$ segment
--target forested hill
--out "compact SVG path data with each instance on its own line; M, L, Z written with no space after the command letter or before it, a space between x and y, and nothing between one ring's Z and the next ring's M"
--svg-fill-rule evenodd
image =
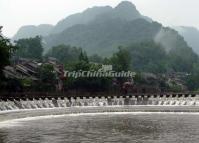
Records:
M119 5L103 14L98 14L93 21L86 24L77 24L71 27L66 29L60 33L51 35L44 38L47 44L46 47L49 48L61 44L71 45L74 46L81 47L88 52L89 55L94 54L98 54L102 56L109 56L116 51L118 46L127 46L138 42L155 40L155 41L164 45L167 51L177 46L182 45L187 46L186 42L183 39L177 32L171 29L162 27L162 25L158 23L153 21L149 18L141 15L134 5L129 2L123 2L119 4Z
M142 18L149 21L153 21L151 19L145 16L142 16L136 8L132 3L127 1L124 1L120 3L114 8L113 8L109 6L105 6L89 8L82 12L83 13L78 13L71 15L60 21L56 24L51 32L51 34L61 33L62 32L68 28L69 28L75 25L83 24L85 25L90 23L96 20L96 18L101 20L106 19L112 19L119 18L124 19L128 21L134 20L140 18Z
M46 51L54 46L63 44L72 46L81 47L90 55L94 54L98 54L104 57L112 55L116 51L118 46L128 46L134 43L149 41L154 41L162 45L168 53L172 49L188 47L187 44L181 36L175 31L169 28L165 28L159 23L154 21L147 17L140 14L140 13L132 3L127 1L123 1L114 8L108 6L102 7L98 7L90 8L85 11L84 12L72 15L64 19L47 32L49 36L42 35L45 43L44 47L45 47L44 51Z
M97 21L92 23L88 25L77 25L70 28L66 30L59 34L53 35L44 38L47 44L47 47L50 47L55 46L60 44L73 45L78 47L82 47L85 51L86 50L89 55L91 54L95 54L96 53L101 55L102 56L107 56L111 55L114 51L116 51L118 46L126 46L135 42L150 40L152 40L160 30L161 29L161 25L157 23L153 22L154 23L150 23L145 20L141 19L137 19L132 21L126 21L118 18L116 19L107 20L102 22Z
M114 71L123 71L132 70L139 74L143 72L161 74L164 80L166 81L164 85L168 85L164 74L177 73L181 73L187 79L182 79L183 83L187 83L189 88L192 90L198 90L199 86L199 56L192 50L190 42L187 44L183 37L176 31L168 27L165 27L161 24L141 14L131 2L124 1L114 8L108 6L104 7L98 7L90 8L85 11L84 12L72 15L62 20L55 26L49 26L45 29L38 30L40 27L33 26L21 28L14 38L29 38L16 41L16 46L19 48L16 53L16 57L21 57L33 59L42 59L50 57L53 57L57 59L65 66L67 70L72 70L76 71L85 69L90 70L93 63L109 64L113 66ZM176 82L171 81L173 86L177 86ZM142 84L142 80L140 80L138 75L138 79ZM43 37L35 36L37 35L41 35Z
M38 35L42 36L46 36L50 34L51 30L53 29L53 25L47 24L44 24L36 26L32 25L29 25L21 27L18 31L14 36L14 37L11 39L16 40L24 38L29 38L33 37L32 38Z
M192 47L195 52L199 55L199 30L197 28L193 27L190 27L181 26L177 27L172 27L179 32L179 34L183 36L185 40L188 44L188 45Z
M97 7L97 6L90 8L87 9L81 13L78 13L70 15L67 17L59 21L58 22L55 26L43 24L38 26L30 25L24 26L20 28L13 38L16 39L33 37L36 36L35 33L42 36L50 34L54 34L62 32L68 28L69 28L75 25L82 24L88 24L96 19L96 17L101 15L103 17L111 18L121 17L119 18L124 18L127 20L133 20L139 18L143 18L149 21L153 21L151 19L145 16L143 16L140 14L132 3L125 1L123 2L122 2L115 8L113 8L109 6L105 6ZM45 28L45 33L42 32L43 31L44 31ZM40 31L41 31L41 32L37 32Z

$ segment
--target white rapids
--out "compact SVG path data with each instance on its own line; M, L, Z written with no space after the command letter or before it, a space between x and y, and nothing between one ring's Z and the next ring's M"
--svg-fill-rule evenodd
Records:
M78 107L103 107L112 106L116 107L123 106L199 106L199 98L198 96L192 97L191 96L185 97L186 96L178 97L167 97L166 95L162 97L159 96L157 97L152 96L148 98L147 96L143 96L135 97L136 96L128 97L112 97L114 98L109 97L105 98L105 97L98 98L100 97L91 98L93 97L87 98L81 98L77 97L76 99L74 98L60 98L56 99L52 98L53 99L44 98L46 99L41 99L41 98L37 100L36 99L30 100L31 99L21 100L23 99L10 101L11 100L4 101L0 101L0 111L6 111L24 109L34 109L57 108Z

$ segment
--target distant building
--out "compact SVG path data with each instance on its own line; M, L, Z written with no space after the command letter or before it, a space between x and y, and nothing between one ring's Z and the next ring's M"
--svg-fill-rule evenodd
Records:
M19 61L14 65L10 66L6 66L3 71L6 78L9 78L14 79L12 78L22 79L27 78L27 77L32 79L33 80L38 80L37 76L39 65L39 63L33 60L23 59L19 59Z
M33 81L37 81L40 80L39 73L39 68L44 64L48 64L52 65L54 69L54 73L56 74L57 84L56 86L58 91L60 91L63 89L64 69L62 64L59 64L58 60L50 57L47 61L40 63L42 62L36 62L38 61L24 58L19 58L15 63L15 64L8 66L4 67L3 73L7 79L17 79L22 80L27 78Z

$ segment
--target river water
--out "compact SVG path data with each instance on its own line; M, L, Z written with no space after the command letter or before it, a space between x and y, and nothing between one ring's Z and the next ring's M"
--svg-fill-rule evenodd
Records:
M35 111L33 112L25 111L17 113L4 113L0 115L1 121L3 118L9 118L9 120L4 119L4 120L0 122L0 143L199 143L199 114L195 113L141 113L143 112L133 113L122 112L114 113L96 113L74 114L54 114L58 111L52 111L48 110L46 111L41 111L36 117L32 117L29 115L37 113ZM20 114L27 118L22 118L12 119L11 120L12 116L20 116ZM44 112L50 114L48 115L43 114ZM40 116L40 114L44 115L46 116Z

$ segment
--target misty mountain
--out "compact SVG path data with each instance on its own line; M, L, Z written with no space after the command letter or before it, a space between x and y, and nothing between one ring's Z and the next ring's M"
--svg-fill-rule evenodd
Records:
M79 13L71 15L60 21L56 24L51 33L52 34L54 34L62 32L68 28L78 24L83 24L85 25L97 20L108 20L113 19L120 18L124 20L130 21L136 19L142 18L152 22L152 19L149 18L145 16L142 16L136 8L132 3L127 1L123 1L114 8L110 7L111 6L97 7L89 8L81 13Z
M97 15L96 19L94 20L98 19L103 21L104 20L117 19L117 18L127 21L131 21L137 19L144 19L148 21L148 22L152 22L152 18L151 20L149 17L141 15L138 10L137 10L135 5L130 2L126 1L124 1L120 3L114 8L112 8L112 10L107 12L103 14Z
M60 21L56 24L51 33L53 34L62 32L63 31L68 28L73 26L77 24L87 24L95 19L97 15L103 14L108 12L112 10L112 8L108 6L104 6L106 7L96 7L90 8L86 10L81 13L79 13L71 15Z
M61 32L68 28L73 26L77 24L86 24L92 21L96 18L97 15L102 14L103 14L112 10L112 8L108 6L104 6L106 7L97 7L89 8L81 13L74 14L69 16L64 19L59 21L55 26L43 24L38 26L30 25L24 26L19 29L12 39L17 40L17 39L34 37L37 35L48 36L46 35L59 33Z
M93 54L97 53L104 56L111 55L115 51L116 51L118 46L123 45L128 45L133 42L145 40L151 40L161 28L161 25L154 22L149 18L140 14L136 7L132 3L127 1L123 1L114 8L108 7L96 7L88 9L82 13L72 15L61 21L56 25L53 31L59 31L64 30L61 32L56 34L52 34L44 38L47 44L46 45L47 49L57 45L62 44L71 45L84 48L89 54ZM76 20L76 24L74 23L74 19ZM86 20L80 20L84 18ZM142 31L145 29L145 32Z
M151 20L151 19L141 15L133 4L129 2L122 2L117 6L110 11L104 14L97 15L93 21L87 24L78 24L66 29L62 32L57 34L53 34L48 36L44 38L46 42L46 47L48 48L62 44L75 46L80 47L87 51L89 55L92 54L98 54L104 56L108 56L112 54L112 53L116 51L118 46L127 46L138 42L155 40L155 42L161 44L165 47L166 51L170 51L173 48L181 46L186 47L187 45L183 38L179 35L176 31L169 28L165 28L160 24Z
M150 17L143 16L138 12L135 6L131 3L127 1L123 1L115 8L109 7L111 6L97 7L89 8L87 9L81 13L79 13L71 15L60 21L53 27L52 25L29 26L24 26L20 28L13 38L14 39L26 38L33 37L37 35L40 35L45 36L51 34L57 34L62 32L68 28L69 28L75 25L82 24L86 25L87 24L96 20L96 18L99 20L120 18L125 20L130 21L135 19L142 18L152 22L152 19L148 18Z
M182 47L184 48L188 47L187 44L181 36L176 31L169 28L165 28L159 23L155 22L151 19L147 17L140 14L135 5L128 1L124 1L119 4L114 8L108 6L104 7L96 7L90 8L81 13L75 14L68 17L62 20L56 25L48 29L45 34L40 31L39 35L46 34L42 36L44 36L45 46L45 52L49 49L55 46L63 44L72 46L81 47L90 55L94 54L98 54L102 56L110 56L113 52L117 51L117 46L128 46L134 43L145 41L154 41L159 44L163 45L167 52L173 49ZM28 28L24 30L28 37L35 34L38 28L39 27L35 27L33 32ZM19 37L21 29L25 28L21 28L15 37ZM23 36L26 34L22 34Z
M195 52L199 55L199 30L193 27L190 27L180 26L178 27L173 27L175 30L179 32L179 34L183 36L185 40L188 44L191 48L192 47Z
M53 27L52 25L46 24L42 24L38 26L30 25L21 27L18 31L14 36L14 37L11 39L16 40L24 38L29 38L34 37L38 35L43 36L47 36L51 31Z
M45 37L45 40L47 44L46 47L51 47L62 44L75 46L80 47L87 51L88 54L97 54L105 56L109 56L110 55L114 52L116 51L118 46L127 46L135 42L152 40L161 29L161 25L155 22L151 23L143 19L138 19L131 21L122 20L118 18L99 22L100 21L92 22L91 24L85 25L76 25L72 27L67 29L61 33L60 34L52 35Z

